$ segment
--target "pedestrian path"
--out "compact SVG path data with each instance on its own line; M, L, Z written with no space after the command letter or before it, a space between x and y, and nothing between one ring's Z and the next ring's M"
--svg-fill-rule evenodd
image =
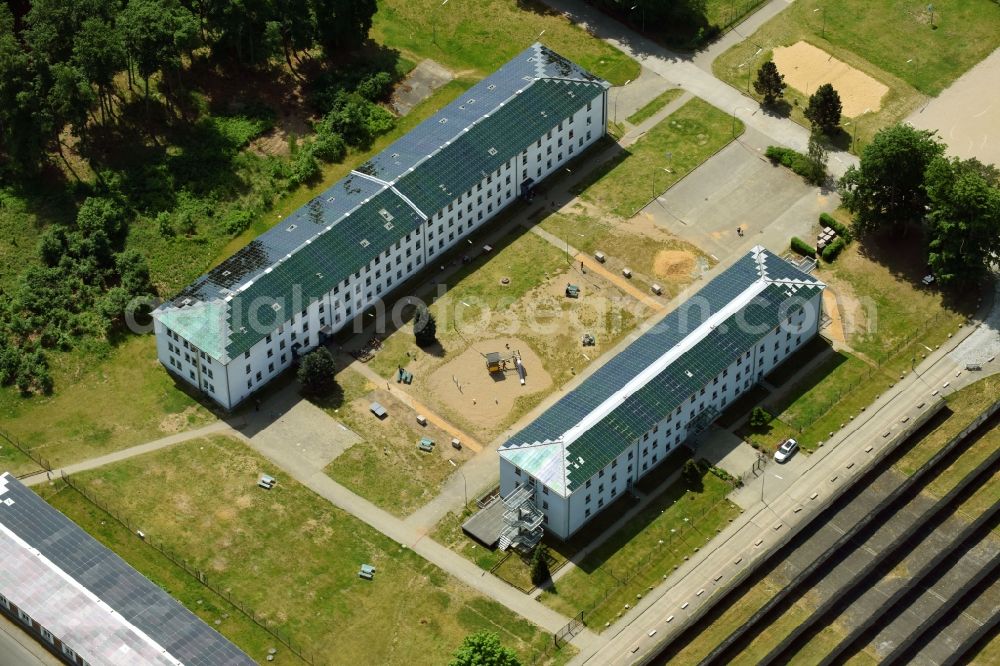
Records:
M36 485L58 477L64 474L69 475L94 469L156 451L183 442L214 434L226 434L236 437L241 437L240 433L234 429L230 424L222 421L217 421L200 428L179 433L104 455L75 463L47 472L41 472L21 479L22 483L29 486Z

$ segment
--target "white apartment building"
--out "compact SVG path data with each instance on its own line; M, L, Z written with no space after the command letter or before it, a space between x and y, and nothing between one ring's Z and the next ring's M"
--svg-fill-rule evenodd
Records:
M560 538L567 539L664 460L673 449L711 423L726 405L748 390L818 332L822 311L822 293L825 285L783 259L757 246L580 384L500 448L500 495L505 498L521 488L528 488L532 503L543 513L542 526Z
M318 346L402 282L409 279L601 137L606 132L608 84L540 44L536 43L323 193L219 265L153 313L159 361L176 376L193 385L227 409L233 408L294 362L297 356Z

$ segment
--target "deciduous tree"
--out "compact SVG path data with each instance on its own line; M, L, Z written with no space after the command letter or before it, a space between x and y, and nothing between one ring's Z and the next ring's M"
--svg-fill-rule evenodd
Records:
M926 172L925 186L931 207L928 229L928 264L936 278L943 284L964 284L973 283L984 275L992 264L1000 259L1000 175L995 167L983 165L975 159L963 161L939 157L932 162Z
M863 151L859 167L851 166L840 180L839 187L843 205L854 214L853 227L856 236L887 225L898 230L911 223L919 222L925 214L928 200L924 185L924 173L931 162L943 153L943 145L937 141L933 132L917 129L905 124L898 124L879 131Z
M502 644L498 636L494 633L486 631L480 631L466 637L461 646L456 650L449 666L520 666L520 662L514 652Z

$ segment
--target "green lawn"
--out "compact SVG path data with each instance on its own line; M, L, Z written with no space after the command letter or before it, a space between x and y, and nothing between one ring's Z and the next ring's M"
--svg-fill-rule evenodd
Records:
M130 531L66 484L60 482L49 486L40 486L38 493L54 507L67 516L104 545L116 553L142 574L164 589L185 606L259 662L265 661L269 647L279 647L276 664L306 664L272 636L248 618L222 596L205 587L189 574L155 549L139 539Z
M55 395L22 398L11 388L0 389L0 427L12 434L55 467L157 439L173 433L207 424L214 419L212 414L179 388L155 358L155 340L150 336L133 336L115 347L100 343L73 352L56 354L53 372L57 388ZM27 470L16 466L11 471L17 474Z
M597 169L577 190L587 200L623 218L631 217L657 194L661 193L734 139L732 116L695 97L650 130L645 136ZM736 120L736 135L743 133L743 124Z
M607 258L606 268L615 273L628 266L634 273L633 282L642 290L646 292L654 281L662 287L665 298L672 298L692 283L701 271L714 263L709 256L695 246L682 240L651 224L648 229L639 230L630 221L620 220L606 215L588 214L583 204L578 203L569 211L550 214L540 222L540 227L559 238L567 240L573 247L591 256L597 251L603 252ZM675 258L666 271L657 266L658 257L672 253Z
M683 94L683 90L676 88L666 90L627 118L627 121L633 125L637 125L656 114L669 103L681 96Z
M894 466L907 475L913 474L948 442L965 428L985 409L995 401L1000 393L1000 377L992 376L979 381L946 397L948 416L916 443ZM973 469L991 454L998 444L1000 434L995 427L991 432L983 435L962 455L929 484L925 491L936 497L942 497Z
M889 0L849 0L833 3L816 0L802 0L793 4L765 24L746 40L728 50L712 63L715 75L744 91L748 90L748 71L754 75L760 64L770 58L772 49L805 40L885 83L890 90L883 100L881 111L862 115L858 129L858 147L867 142L876 130L900 120L920 104L925 95L936 95L1000 44L1000 7L988 0L951 0L935 4L935 29L931 29L924 4ZM794 120L808 125L802 112L809 98L801 92L788 88L785 97ZM838 141L845 147L851 142L845 133Z
M608 622L613 622L622 612L625 604L634 604L638 594L659 583L696 547L702 547L740 511L724 497L732 487L708 472L703 478L701 491L689 490L681 480L669 486L632 520L556 582L554 589L544 592L540 598L543 603L569 616L585 610L587 625L598 631Z
M485 628L495 632L525 660L548 645L550 637L495 602L479 596L409 550L343 512L281 473L276 488L266 492L255 486L260 471L274 472L273 465L240 443L220 436L197 440L77 476L78 482L125 514L151 538L165 544L206 575L206 579L245 602L314 655L337 655L337 662L400 664L444 662L466 634ZM356 575L362 563L373 564L377 570L375 581L364 581Z
M346 370L338 373L338 381L345 390L345 399L336 409L326 408L331 416L343 422L363 438L329 464L324 471L334 480L398 517L405 517L439 494L443 482L457 469L449 461L454 460L459 467L473 454L468 449L456 450L449 445L452 436L430 423L424 427L416 423L414 413L381 386L374 386L352 371ZM368 411L371 401L379 401L389 414L380 421ZM435 450L429 453L421 452L416 445L424 436L436 443Z
M962 294L957 301L936 290L927 290L918 286L922 262L913 239L904 239L891 244L884 239L874 238L861 243L854 243L832 264L823 264L816 275L838 295L841 308L848 310L854 328L848 332L849 343L855 352L831 352L821 365L793 384L784 395L773 396L764 404L776 418L768 428L754 430L744 425L739 434L760 447L771 449L787 437L795 437L805 450L811 450L855 417L925 356L928 349L945 343L974 308L976 292Z
M399 50L413 60L431 58L455 70L463 71L472 70L482 74L491 72L536 41L540 41L557 52L616 85L638 77L640 67L634 60L600 40L590 36L559 13L554 12L536 0L485 0L475 3L454 1L444 5L438 0L386 0L378 5L371 36L382 44Z

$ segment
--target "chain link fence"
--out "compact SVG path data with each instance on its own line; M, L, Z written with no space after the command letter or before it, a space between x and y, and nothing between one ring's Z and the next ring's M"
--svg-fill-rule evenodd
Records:
M38 455L12 435L0 429L0 439L2 439L26 456L36 464L40 466L43 471L51 472L52 468L48 460ZM32 474L26 474L19 477L21 478Z

